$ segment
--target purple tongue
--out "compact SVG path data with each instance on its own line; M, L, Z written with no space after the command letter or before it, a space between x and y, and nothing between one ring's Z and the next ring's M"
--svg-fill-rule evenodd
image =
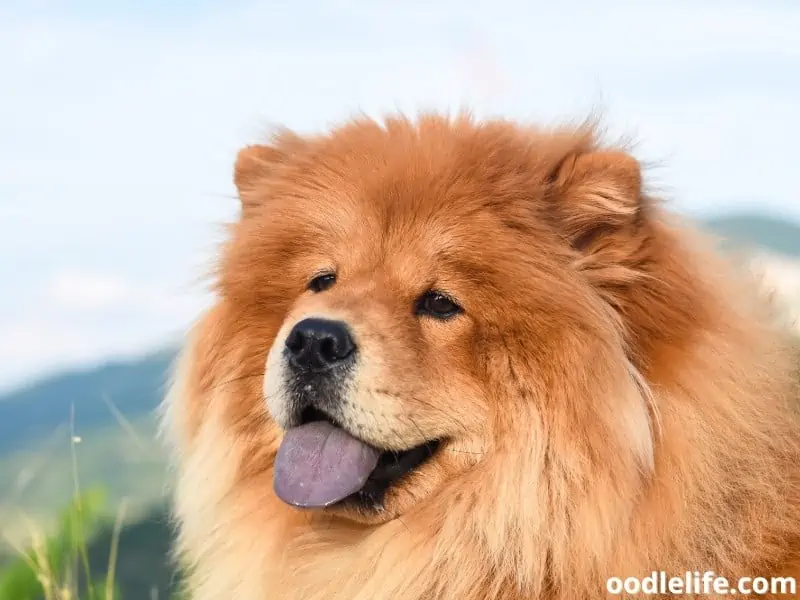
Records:
M339 501L361 489L378 462L380 452L355 438L342 429L324 421L317 421L286 430L276 458L274 469L274 490L278 497L288 504L305 508L324 507Z

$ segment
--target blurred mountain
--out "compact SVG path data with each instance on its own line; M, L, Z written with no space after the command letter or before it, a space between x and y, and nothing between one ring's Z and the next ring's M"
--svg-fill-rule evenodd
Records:
M756 248L791 257L800 257L800 224L790 221L766 215L741 213L710 218L701 221L702 225L712 233L725 239L725 246L740 249Z
M66 504L79 487L101 485L109 492L109 509L114 509L123 498L128 499L132 518L163 498L167 488L166 451L156 439L157 423L155 411L164 393L169 366L175 354L175 350L163 350L135 360L114 362L96 367L54 375L0 396L0 534L19 540L30 534L24 516L46 526L57 508Z
M0 455L29 448L32 442L46 438L60 430L69 430L74 406L74 422L76 434L115 422L114 409L127 419L134 419L156 410L165 387L168 366L176 352L171 349L157 352L135 360L115 362L91 368L57 374L34 382L19 389L0 396Z
M765 293L772 294L774 299L785 311L788 323L800 334L800 223L764 215L743 213L732 215L720 216L706 220L702 223L708 231L722 239L721 248L742 253L747 257L750 267L760 279L762 289Z

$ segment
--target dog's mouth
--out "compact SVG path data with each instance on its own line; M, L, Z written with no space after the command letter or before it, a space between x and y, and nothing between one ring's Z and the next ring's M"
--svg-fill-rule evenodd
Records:
M380 450L358 439L328 415L314 408L308 408L302 413L301 424L286 431L275 461L274 478L274 489L279 498L288 504L304 508L320 508L351 501L369 507L378 506L387 490L424 464L434 456L440 444L436 439L402 451Z

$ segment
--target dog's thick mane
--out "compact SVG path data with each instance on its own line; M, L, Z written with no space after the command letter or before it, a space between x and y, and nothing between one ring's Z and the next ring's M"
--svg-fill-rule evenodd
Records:
M278 441L255 422L234 433L224 422L221 409L238 397L261 394L259 379L242 370L247 349L239 344L229 308L223 300L202 317L185 346L166 405L178 463L175 509L180 523L179 557L189 566L193 599L298 599L455 598L467 600L516 600L538 598L586 600L605 597L606 577L646 576L658 569L679 576L690 570L712 570L730 577L796 573L800 552L800 430L791 405L797 400L798 384L789 345L764 306L755 301L755 285L729 269L683 224L670 222L653 204L647 239L627 240L633 250L615 259L615 270L600 255L584 264L587 276L604 300L621 341L606 348L584 381L571 381L567 372L549 388L548 402L567 411L576 398L630 397L631 412L622 411L609 429L621 437L602 442L628 448L631 452L594 456L588 441L582 446L582 431L557 421L533 402L514 402L515 412L502 425L507 443L485 450L474 468L402 517L372 528L294 511L245 481L272 476L252 459L274 454ZM509 401L541 395L529 387L524 367L499 355L486 358L495 362L493 393ZM501 340L510 350L525 342L515 337ZM608 466L613 457L628 464Z

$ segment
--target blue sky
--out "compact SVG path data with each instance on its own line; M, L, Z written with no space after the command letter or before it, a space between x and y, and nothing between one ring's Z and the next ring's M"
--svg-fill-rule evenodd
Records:
M796 140L800 140L800 2L680 1L652 3L619 0L551 2L504 0L489 2L407 0L403 3L347 0L275 2L236 2L140 0L76 2L0 1L0 272L6 293L0 294L0 388L53 369L144 351L180 333L208 300L198 280L208 265L221 234L219 224L236 214L230 170L238 147L261 137L273 123L308 131L322 128L360 110L373 114L394 110L473 108L480 115L496 114L551 123L601 109L611 132L636 138L641 158L659 164L648 177L679 210L699 213L754 208L800 219Z

